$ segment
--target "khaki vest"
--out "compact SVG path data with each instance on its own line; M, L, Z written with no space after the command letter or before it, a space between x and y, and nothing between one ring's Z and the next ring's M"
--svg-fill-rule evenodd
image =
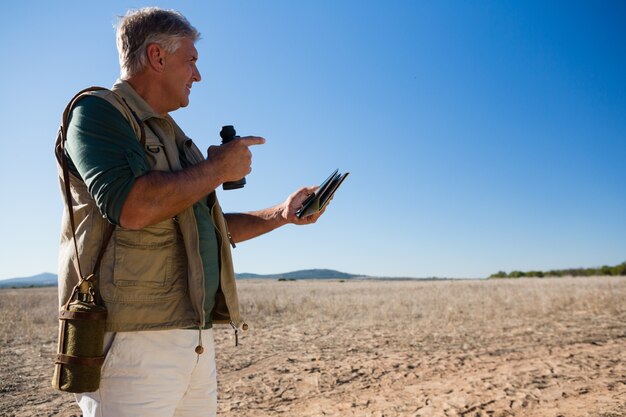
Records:
M199 252L199 237L193 209L192 206L172 218L139 230L131 230L117 226L104 254L98 277L99 292L108 312L106 331L133 331L197 327L204 326L204 271ZM180 151L188 163L195 164L204 160L202 153L169 116L163 117L155 113L127 82L118 81L112 89L86 93L101 97L118 109L131 124L139 139L141 135L142 124L145 132L145 150L150 170L169 171L181 170ZM85 276L92 272L107 228L109 224L97 207L84 182L70 173L70 184L80 262ZM227 225L217 199L211 198L215 203L210 211L217 231L220 254L220 283L216 297L213 318L213 323L229 323L237 328L246 327L240 316ZM79 279L75 264L75 253L70 222L66 210L62 220L59 262L59 303L65 303ZM57 151L57 163L62 191L63 183L60 156ZM132 108L141 124L132 113Z

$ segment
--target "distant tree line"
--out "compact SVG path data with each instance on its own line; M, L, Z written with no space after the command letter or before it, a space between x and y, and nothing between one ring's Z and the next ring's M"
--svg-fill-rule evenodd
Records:
M598 268L578 268L543 271L513 271L508 273L501 271L491 275L490 278L510 278L533 277L543 278L544 277L555 277L572 276L576 277L595 276L626 276L626 262L621 263L621 264L613 266L607 266L605 265Z

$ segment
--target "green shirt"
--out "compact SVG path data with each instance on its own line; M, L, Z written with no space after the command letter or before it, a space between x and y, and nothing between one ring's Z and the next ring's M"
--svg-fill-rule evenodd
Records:
M102 213L111 223L118 225L122 208L136 178L147 173L149 169L143 150L130 124L116 108L105 100L94 96L87 96L80 100L70 114L68 127L66 148L70 169L81 177Z
M205 315L205 328L212 328L212 320L211 313L215 304L215 295L217 291L219 283L219 251L215 227L213 223L209 208L206 203L206 198L199 202L194 204L193 208L199 232L199 248L204 270L205 280L204 279L205 293L204 307Z
M67 136L66 150L68 157L70 170L81 177L86 184L90 193L103 215L113 224L119 225L122 207L136 179L150 171L142 148L131 125L117 109L105 100L94 96L86 96L79 101L70 114ZM199 235L199 248L204 270L205 284L205 301L204 305L206 328L212 327L211 315L219 282L219 248L216 233L207 199L205 198L193 205ZM181 161L183 166L189 165L185 161Z

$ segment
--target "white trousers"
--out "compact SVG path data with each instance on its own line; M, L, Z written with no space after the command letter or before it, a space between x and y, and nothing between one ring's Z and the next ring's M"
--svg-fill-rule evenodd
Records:
M89 393L77 394L76 399L85 417L201 417L215 417L217 409L217 388L214 339L212 329L202 330L202 345L205 351L199 355L194 351L199 342L199 330L172 330L107 333L105 339L106 358L102 368L102 376L99 390Z

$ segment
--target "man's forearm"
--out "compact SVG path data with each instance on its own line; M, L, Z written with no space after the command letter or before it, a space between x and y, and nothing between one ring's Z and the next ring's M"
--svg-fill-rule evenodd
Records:
M315 223L322 214L324 210L312 215L306 217L300 218L296 215L297 210L301 207L306 198L318 188L316 187L303 187L289 196L284 202L275 206L262 210L246 213L229 213L225 215L231 237L235 243L250 239L271 231L286 224L291 224L302 225Z
M246 213L232 213L224 214L232 240L236 243L244 241L261 235L271 231L288 223L283 214L285 207L281 204L276 206L262 210Z
M208 160L198 164L180 171L172 172L152 171L136 179L134 184L125 202L121 212L120 223L124 228L139 229L175 216L217 188L222 181L217 172Z
M120 223L124 228L139 229L172 217L186 209L214 190L221 184L227 181L232 181L243 177L251 171L251 154L249 146L263 144L265 139L258 137L249 136L236 139L222 146L210 146L208 159L200 163L176 172L170 172L152 171L136 179L131 190L124 203L120 217Z

